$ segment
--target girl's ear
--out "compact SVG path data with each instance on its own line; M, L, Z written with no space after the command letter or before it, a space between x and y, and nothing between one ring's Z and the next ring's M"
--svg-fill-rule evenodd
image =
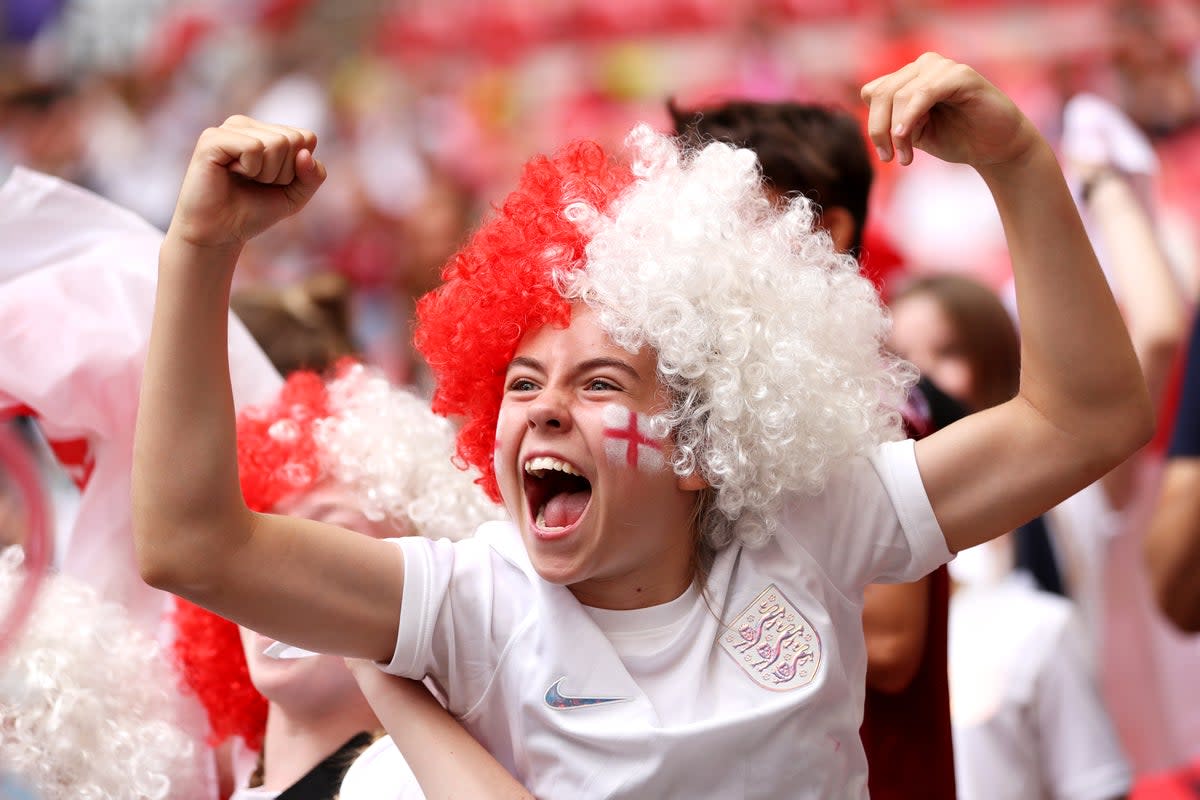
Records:
M843 253L848 252L854 243L857 226L853 216L847 209L839 206L832 206L822 211L821 220L824 227L829 231L836 250Z
M703 477L698 470L686 476L677 478L677 484L682 491L701 491L710 488L709 484Z

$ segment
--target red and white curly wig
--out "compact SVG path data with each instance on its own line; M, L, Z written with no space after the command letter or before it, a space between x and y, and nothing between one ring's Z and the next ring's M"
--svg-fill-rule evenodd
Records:
M250 510L269 513L297 498L331 485L343 490L347 502L369 520L392 524L397 534L416 533L433 538L464 538L483 522L503 514L473 483L473 476L451 463L454 433L451 423L431 413L426 403L415 395L391 386L381 374L361 365L346 361L327 384L316 372L293 372L272 404L244 409L237 419L238 469L243 496ZM210 725L209 740L213 745L238 736L252 749L260 749L266 721L267 701L252 684L236 624L195 605L177 598L174 619L176 631L174 653L187 688L194 692L207 710Z
M492 499L500 499L492 462L504 374L523 336L546 325L567 326L574 301L590 305L613 342L632 351L649 344L658 356L658 375L674 403L662 420L675 441L673 469L682 476L700 471L715 494L700 523L707 542L717 548L736 540L753 545L771 534L784 493L820 491L829 472L839 464L901 434L899 409L916 372L881 351L889 323L872 284L860 275L855 258L837 253L806 197L778 205L765 190L755 154L716 142L696 151L681 150L678 142L639 124L627 137L628 162L611 159L596 142L575 142L553 157L536 157L526 166L518 186L445 268L443 285L419 302L416 344L436 374L435 412L463 419L457 455L482 473L481 483Z

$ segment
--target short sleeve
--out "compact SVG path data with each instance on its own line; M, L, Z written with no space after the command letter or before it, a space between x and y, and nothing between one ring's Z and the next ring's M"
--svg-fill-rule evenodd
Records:
M523 574L493 551L482 531L475 537L457 542L410 537L391 540L403 550L405 570L401 612L396 647L391 662L380 667L388 673L412 679L430 678L447 702L448 709L459 716L467 712L489 689L504 651L531 611Z
M794 536L826 571L827 576L848 596L856 595L870 582L910 582L925 576L952 557L928 499L917 465L913 440L881 444L867 459L858 459L831 476L824 491L815 497L790 497L785 510L782 535Z

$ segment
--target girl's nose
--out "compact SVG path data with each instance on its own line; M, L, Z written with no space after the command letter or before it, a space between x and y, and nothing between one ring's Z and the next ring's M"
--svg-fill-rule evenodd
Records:
M561 393L551 390L543 390L539 396L529 407L528 424L531 430L553 431L560 432L570 429L570 415Z

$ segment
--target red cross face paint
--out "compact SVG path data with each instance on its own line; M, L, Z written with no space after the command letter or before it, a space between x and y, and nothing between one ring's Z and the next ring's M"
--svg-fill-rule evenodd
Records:
M667 466L663 455L663 440L652 434L652 417L638 413L618 404L612 404L605 407L603 412L605 451L610 463L624 466L632 470L655 472L662 470Z

